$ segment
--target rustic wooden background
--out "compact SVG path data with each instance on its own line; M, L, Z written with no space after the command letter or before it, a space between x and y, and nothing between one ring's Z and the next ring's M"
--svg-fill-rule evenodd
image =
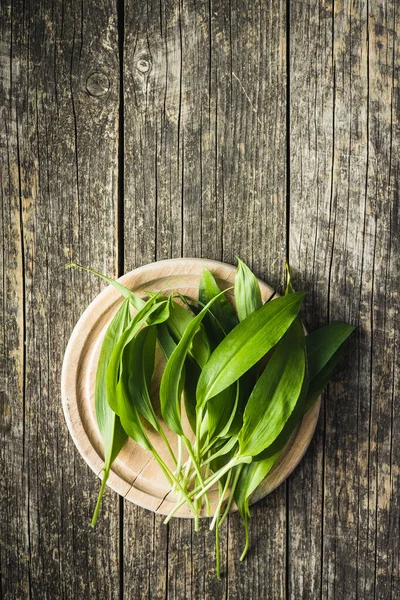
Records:
M400 3L395 0L71 0L0 0L0 133L1 237L0 436L1 440L0 533L1 599L166 599L170 600L393 599L400 598L399 548L400 528L399 303ZM64 421L60 401L60 371L66 343L81 312L103 286L85 273L63 268L71 258L114 276L148 262L171 257L207 257L233 263L237 254L270 284L280 285L286 254L292 264L295 287L310 289L305 318L310 328L338 318L358 326L344 360L328 390L315 437L303 462L285 484L254 508L251 526L252 549L245 563L238 563L243 539L238 516L231 516L222 533L224 576L219 582L214 575L213 535L204 524L196 536L191 522L175 520L165 527L161 518L125 502L108 490L98 528L88 526L100 483L76 452Z

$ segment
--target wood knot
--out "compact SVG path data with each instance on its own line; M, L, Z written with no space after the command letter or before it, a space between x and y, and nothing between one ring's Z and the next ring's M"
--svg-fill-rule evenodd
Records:
M99 71L95 71L88 76L86 83L86 88L89 94L94 97L100 97L107 93L110 87L110 82L107 76L103 73Z
M151 69L152 64L150 58L141 56L137 61L136 66L136 67L139 72L143 74L144 74L148 73Z

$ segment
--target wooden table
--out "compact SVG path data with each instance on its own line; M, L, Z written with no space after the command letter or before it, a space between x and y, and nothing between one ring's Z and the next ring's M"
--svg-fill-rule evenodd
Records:
M257 600L284 599L399 599L400 471L399 348L400 5L398 1L296 0L162 0L2 1L0 7L0 137L2 334L0 338L0 434L1 438L0 539L1 598ZM88 526L100 483L76 451L64 421L60 399L60 372L65 345L81 312L104 286L86 273L63 268L72 259L113 276L154 260L182 256L205 257L234 263L237 254L268 282L280 286L286 255L292 265L295 288L310 290L304 318L310 330L328 321L343 320L358 326L345 357L326 393L317 433L302 463L286 483L254 508L251 523L252 550L243 564L238 561L243 540L239 517L231 516L222 533L224 576L219 582L214 575L213 534L204 522L196 535L191 521L175 520L165 527L162 518L126 502L108 490L97 529Z

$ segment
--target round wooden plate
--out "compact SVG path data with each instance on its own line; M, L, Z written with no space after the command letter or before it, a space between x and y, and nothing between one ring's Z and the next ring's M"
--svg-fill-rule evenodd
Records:
M100 293L84 312L74 329L65 353L62 374L62 403L67 424L72 437L79 451L92 470L101 478L103 465L102 442L96 421L94 405L94 387L98 358L102 342L107 326L122 302L121 295L110 286ZM143 449L129 438L112 466L108 485L125 498L143 507L162 514L168 514L175 505L176 498L170 491L168 482L149 452ZM197 297L198 284L205 265L211 270L220 286L224 289L233 285L236 267L215 261L199 259L172 259L149 264L124 275L118 281L144 298L144 292L164 290L165 295L173 291ZM301 460L312 438L318 418L320 407L320 398L306 415L288 443L275 467L256 491L252 498L253 503L267 495L284 481ZM148 429L148 435L165 460L172 466L169 455L165 452L163 443L158 435ZM156 360L157 365L152 393L155 398L162 371L162 353L158 353ZM274 291L266 283L259 281L264 302ZM180 517L192 517L190 511L184 507L174 515ZM210 495L211 511L216 507L217 492L212 490ZM176 436L166 430L172 446L176 449ZM193 436L187 423L186 428L188 436ZM233 299L233 291L227 293L227 298Z

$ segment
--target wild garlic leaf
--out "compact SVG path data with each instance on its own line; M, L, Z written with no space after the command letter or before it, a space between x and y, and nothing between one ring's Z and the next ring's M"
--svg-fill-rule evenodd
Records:
M136 314L128 328L123 332L114 348L108 365L106 378L107 398L110 407L118 414L117 388L118 382L123 373L122 354L126 345L133 339L152 313L157 312L158 317L153 320L153 324L161 323L167 319L169 314L168 310L160 312L160 308L169 306L167 301L156 302L157 298L155 297L148 301L144 307Z
M111 409L108 404L106 388L105 384L107 368L114 346L122 333L132 319L129 307L129 302L125 300L108 326L102 345L100 353L96 375L95 390L95 404L96 418L103 442L105 463L103 481L101 487L92 522L93 527L96 523L106 482L109 476L111 465L119 453L126 439L126 435L121 425L119 417Z
M168 328L165 322L157 325L157 337L159 345L163 353L166 360L168 360L176 346L176 343L169 332Z
M354 330L354 327L344 323L336 322L324 326L309 334L306 339L307 355L310 381L315 378L317 374L321 372L325 365L330 361L333 356Z
M223 437L228 434L235 416L239 398L239 383L236 382L208 401L207 405L208 421L208 430L210 443L214 438Z
M249 515L248 506L248 501L251 495L264 480L273 467L276 461L279 457L280 453L278 451L275 455L263 460L264 461L253 462L243 465L234 494L236 503L240 512L245 509Z
M206 402L236 381L265 355L282 337L297 315L305 295L306 294L298 292L288 296L279 298L263 306L251 314L234 328L222 341L212 354L203 369L197 388L197 407L203 406Z
M206 315L204 322L206 328L212 336L215 347L221 341L225 334L229 333L238 323L238 319L236 315L233 307L224 295L220 295L221 290L209 268L204 268L202 276L199 285L199 302L203 305L205 305L216 296L219 295L219 299L215 303L210 310L211 315Z
M240 322L242 321L249 315L258 309L263 305L260 288L257 278L255 276L246 264L238 258L238 266L235 278L235 288L234 288L236 307Z
M293 432L298 425L302 418L304 413L304 407L306 400L308 391L308 387L303 385L302 391L290 416L281 432L269 447L253 458L254 461L261 461L268 460L273 456L279 454L289 440ZM307 343L304 341L305 333L301 320L298 316L291 326L290 334L298 336L302 343ZM286 263L286 283L285 296L294 292L291 282L290 264ZM309 380L309 372L307 363L307 380Z
M241 456L256 456L271 444L281 432L292 413L306 381L306 357L305 346L296 335L287 335L280 342L271 357L250 396L244 414L243 425L238 437Z
M98 426L103 440L106 463L113 460L118 453L117 449L119 445L115 437L115 429L118 422L114 411L112 411L108 404L105 384L107 367L115 345L123 332L132 320L128 301L125 300L108 326L102 345L100 353L96 375L95 390L95 407Z
M151 401L149 393L150 385L155 363L155 350L157 335L157 331L155 326L148 326L140 330L134 339L125 347L123 355L123 372L128 375L124 378L124 385L127 381L129 399L135 406L137 410L152 426L156 431L160 432L160 426Z
M190 322L187 326L181 339L168 361L163 374L160 387L160 399L161 411L164 419L170 429L179 435L184 435L182 427L181 416L181 401L179 387L186 358L190 347L204 317L212 305L218 299L218 295L206 305L196 317L192 318Z
M249 528L248 521L250 517L250 513L249 502L251 495L261 483L272 469L280 455L280 451L277 454L265 460L248 464L242 465L238 481L234 491L234 498L244 525L246 542L240 560L244 559L247 553L249 546Z
M141 330L123 347L121 357L120 376L117 384L115 396L121 423L126 433L135 441L145 449L152 451L153 449L140 418L140 414L160 433L160 426L151 403L149 392L149 388L154 368L154 364L156 337L156 326L148 326Z
M235 415L238 402L238 385L233 384L210 400L207 406L209 443L213 442L213 438L223 437L229 430ZM212 341L214 349L222 340L238 323L238 319L232 306L225 296L220 296L204 319L204 325L209 337ZM209 269L204 268L203 272L199 285L199 302L204 305L221 292L221 291L213 275Z
M116 396L118 403L118 411L122 426L127 435L144 448L151 451L153 450L152 446L148 438L144 428L138 411L135 405L135 399L130 398L129 393L129 384L127 380L129 371L124 369L122 376L117 385Z
M307 362L311 365L308 371L310 379L307 394L300 397L293 412L282 431L274 442L260 454L254 457L255 461L263 460L273 455L284 448L294 431L301 421L305 413L309 410L321 393L327 384L335 367L343 355L345 348L344 343L346 339L345 335L346 331L341 327L336 327L336 324L331 324L334 326L329 325L325 332L329 341L331 355L327 362L325 362L327 357L320 334L315 337L315 347L313 341L314 335L319 329L306 337ZM321 360L315 361L316 352L318 354L317 348L321 351ZM347 325L347 338L355 328ZM310 363L307 361L311 357Z
M303 410L304 415L311 407L327 385L337 364L343 356L346 347L342 345L316 375L310 383L308 394Z
M200 376L201 370L197 363L189 354L186 359L184 368L185 374L185 381L183 390L185 407L186 413L191 427L194 433L196 430L196 389L199 376Z
M218 440L219 444L217 443L214 448L208 452L209 456L204 462L204 464L207 464L218 458L229 454L231 459L232 455L233 457L235 447L237 443L237 435L233 435L226 438L221 438ZM226 461L222 465L226 464Z
M66 264L67 267L76 267L89 272L103 279L113 287L134 306L137 310L141 310L144 306L146 302L130 290L117 281L107 276L88 267L86 267L74 262L71 262Z
M189 324L193 321L194 317L190 314L188 310L183 307L172 300L171 302L170 313L167 323L168 328L172 336L177 343L181 340ZM189 352L200 366L202 368L207 361L210 355L210 348L209 343L204 331L203 327L199 327L195 334L190 347Z
M169 302L156 298L156 304L154 310L155 311L151 311L146 320L148 325L154 325L158 324L163 323L169 318L171 308Z

